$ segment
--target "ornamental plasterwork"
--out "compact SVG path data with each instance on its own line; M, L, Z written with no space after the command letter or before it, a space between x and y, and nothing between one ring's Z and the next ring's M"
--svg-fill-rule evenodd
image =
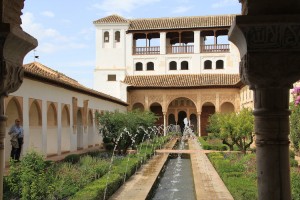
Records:
M170 103L176 99L181 98L186 98L191 100L195 105L197 108L197 95L195 94L191 94L187 95L167 95L166 102L167 100L167 104L165 105L169 106Z
M235 104L235 99L236 101L235 96L235 94L220 94L219 98L220 100L219 99L220 105L221 105L226 102L229 102L233 104L234 106Z
M216 105L216 95L214 94L205 94L201 95L201 100L202 104L209 102L214 103L212 104Z
M148 97L149 106L150 105L153 103L157 103L161 104L162 107L163 103L163 96L159 95L161 96L152 95Z
M140 103L144 105L145 103L145 97L144 96L136 95L132 95L134 96L130 96L130 103L132 106L136 103Z

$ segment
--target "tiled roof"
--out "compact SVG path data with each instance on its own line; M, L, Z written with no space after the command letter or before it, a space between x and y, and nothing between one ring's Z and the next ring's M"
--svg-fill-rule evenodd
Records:
M132 19L125 19L116 15L112 15L107 17L94 21L95 24L104 23L112 23L129 22L129 31L140 30L149 30L168 29L172 29L193 28L216 27L227 27L231 26L234 19L236 15L224 15L206 16L202 16L180 17L157 18Z
M99 24L114 23L127 23L130 21L118 15L111 15L97 20L93 22L95 23L93 24Z
M185 17L161 18L139 19L131 20L129 28L129 30L142 30L163 29L172 29L193 28L210 27L231 26L234 19L235 15L221 15L217 16L201 16Z
M161 88L184 87L188 87L221 86L236 86L240 82L240 78L238 74L188 74L184 75L180 74L181 75L148 75L126 76L124 82L129 85L135 87L147 87L152 88L157 87Z
M82 85L75 80L63 74L37 62L33 62L33 63L26 64L22 67L24 67L24 73L25 77L31 78L43 82L49 82L58 86L61 87L71 90L73 90L93 96L110 101L123 105L128 105L127 103L122 101L119 99L103 93L97 91L86 87Z

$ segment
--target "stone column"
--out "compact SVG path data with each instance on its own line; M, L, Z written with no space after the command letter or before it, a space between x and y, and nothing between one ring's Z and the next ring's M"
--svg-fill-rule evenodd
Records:
M201 134L201 112L198 112L197 114L198 128L198 135L200 138Z
M164 136L166 136L167 130L167 121L166 112L163 112L164 122Z
M4 97L10 93L16 91L20 86L23 80L24 71L23 68L23 60L26 54L31 50L37 46L37 40L32 37L23 31L21 27L21 11L24 6L24 0L15 1L7 0L0 0L1 4L0 15L1 24L0 33L0 98L0 166L4 166L4 149L5 127L6 122L7 118L4 114ZM4 170L3 167L0 167L0 199L3 199L3 174Z
M242 0L242 5L243 15L237 16L230 30L229 38L239 49L241 57L240 70L240 75L243 82L250 86L250 89L254 91L254 107L256 142L257 149L256 153L257 157L258 190L259 200L291 200L290 182L289 145L289 90L294 82L300 79L300 42L299 38L300 22L300 5L298 0L287 0L285 1L275 0L271 2L266 0Z

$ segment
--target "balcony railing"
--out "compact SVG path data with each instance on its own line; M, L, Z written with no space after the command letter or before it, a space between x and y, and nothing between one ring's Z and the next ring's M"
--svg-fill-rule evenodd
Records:
M184 46L167 46L167 54L183 54L194 53L194 45L188 45Z
M136 55L140 55L155 54L160 54L160 46L155 46L151 47L133 47L133 54Z
M210 45L201 45L201 53L215 53L224 52L228 52L230 51L229 44L214 44Z
M230 48L229 44L213 44L211 45L201 45L201 53L219 53L230 52ZM193 54L194 52L194 45L188 45L184 46L167 46L166 49L166 53L169 54ZM133 47L133 55L145 55L160 54L160 46L154 46L150 47Z

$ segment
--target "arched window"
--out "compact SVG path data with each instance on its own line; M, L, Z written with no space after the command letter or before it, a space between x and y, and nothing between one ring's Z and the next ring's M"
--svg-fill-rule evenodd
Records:
M136 72L137 71L143 71L143 64L141 62L137 62L135 65Z
M222 60L217 60L216 63L216 69L224 69L224 61Z
M115 42L118 43L120 42L120 31L116 31L115 34Z
M152 62L148 62L147 65L147 71L155 70L154 69L154 63Z
M212 61L208 60L207 59L204 63L204 69L212 69Z
M104 43L108 43L109 41L109 33L110 32L106 31L104 33Z
M169 70L177 70L177 63L175 61L171 61L169 64Z
M188 70L188 62L186 61L182 61L181 64L181 70Z

